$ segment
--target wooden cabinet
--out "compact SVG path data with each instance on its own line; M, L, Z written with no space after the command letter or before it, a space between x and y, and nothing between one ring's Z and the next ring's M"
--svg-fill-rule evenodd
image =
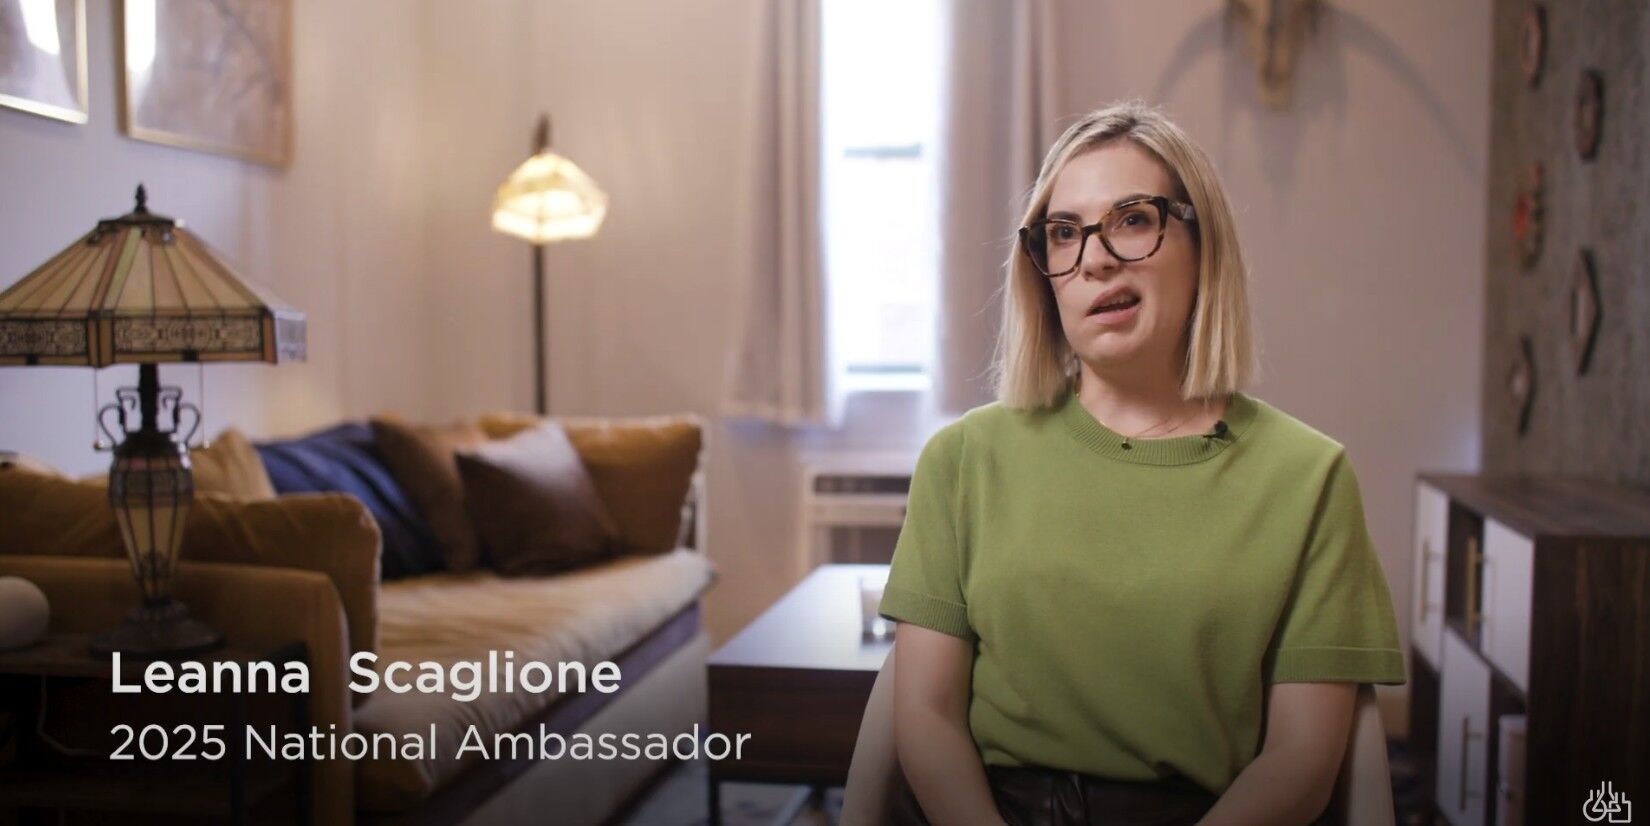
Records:
M1410 749L1438 816L1454 826L1485 826L1497 823L1550 824L1576 822L1582 806L1604 782L1640 806L1650 806L1650 661L1650 491L1571 479L1508 478L1423 474L1417 482L1413 558ZM1526 718L1526 747L1522 777L1500 777L1500 721L1511 714ZM1519 790L1512 798L1499 796L1504 786Z

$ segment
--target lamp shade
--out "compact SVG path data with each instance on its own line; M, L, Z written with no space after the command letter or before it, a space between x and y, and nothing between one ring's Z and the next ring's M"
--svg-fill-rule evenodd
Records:
M113 364L194 361L285 361L305 358L305 316L237 275L203 242L173 219L148 212L141 185L133 213L100 221L95 228L0 294L0 364L73 365L101 367Z
M608 198L592 179L570 160L547 150L541 150L519 166L499 188L495 197L492 224L494 230L538 244L591 237L598 231L606 214Z

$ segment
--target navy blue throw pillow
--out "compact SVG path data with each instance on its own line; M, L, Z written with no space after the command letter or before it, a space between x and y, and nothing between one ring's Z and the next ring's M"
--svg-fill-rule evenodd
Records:
M365 422L349 422L294 439L255 443L276 493L343 492L358 497L377 521L382 535L381 578L389 580L441 570L444 566L442 554L421 514L378 456L372 430Z

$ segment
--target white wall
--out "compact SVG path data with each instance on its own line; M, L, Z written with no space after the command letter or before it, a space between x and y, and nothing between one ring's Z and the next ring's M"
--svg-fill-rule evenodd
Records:
M253 276L311 315L311 363L292 367L218 367L211 372L210 414L258 433L286 432L390 406L436 419L531 405L529 250L487 229L492 189L526 154L536 113L552 111L557 149L583 166L613 197L601 235L550 249L550 388L554 412L625 415L688 410L714 417L740 289L749 273L745 158L757 133L750 123L760 0L636 1L615 15L609 5L561 0L492 0L486 4L298 3L298 162L285 174L116 136L109 18L102 3L92 3L94 119L89 127L68 127L0 111L0 176L31 208L0 226L0 284L11 282L101 216L125 210L135 175L150 181L153 205L185 217ZM1488 2L1328 3L1302 57L1294 108L1276 113L1255 104L1253 69L1229 47L1217 4L1124 4L1061 0L1062 107L1069 116L1118 96L1158 99L1214 156L1236 206L1253 279L1265 374L1255 393L1348 445L1402 617L1408 596L1409 481L1418 468L1473 469L1477 457L1489 35ZM767 426L716 421L709 431L710 552L722 575L706 609L713 634L724 639L758 613L800 575L792 552L797 456L814 447L917 447L937 423L908 398L854 399L844 433L793 433ZM94 470L86 371L0 370L0 444ZM35 417L37 410L84 418L67 427Z
M231 422L261 436L288 433L388 406L420 411L433 387L405 354L422 346L417 332L424 302L419 229L423 225L418 145L420 95L413 81L417 56L414 22L395 1L295 4L294 161L284 172L224 157L131 140L118 133L114 2L87 2L91 116L87 125L72 125L0 108L0 175L7 201L0 227L0 287L10 285L91 228L98 219L128 212L136 183L146 182L151 210L183 220L241 272L308 314L309 360L292 365L212 365L206 372L207 427L211 433ZM84 368L0 368L0 448L22 451L79 474L106 468L109 456L91 451L93 424L92 370ZM102 401L110 401L114 385L135 383L135 367L101 370ZM180 384L195 401L195 367L162 367L162 381Z

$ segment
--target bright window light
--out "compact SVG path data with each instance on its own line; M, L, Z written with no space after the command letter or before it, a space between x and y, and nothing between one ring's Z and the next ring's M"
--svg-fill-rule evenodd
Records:
M830 0L823 4L822 92L824 238L833 346L848 390L928 388L934 354L938 248L937 144L940 112L941 0Z

